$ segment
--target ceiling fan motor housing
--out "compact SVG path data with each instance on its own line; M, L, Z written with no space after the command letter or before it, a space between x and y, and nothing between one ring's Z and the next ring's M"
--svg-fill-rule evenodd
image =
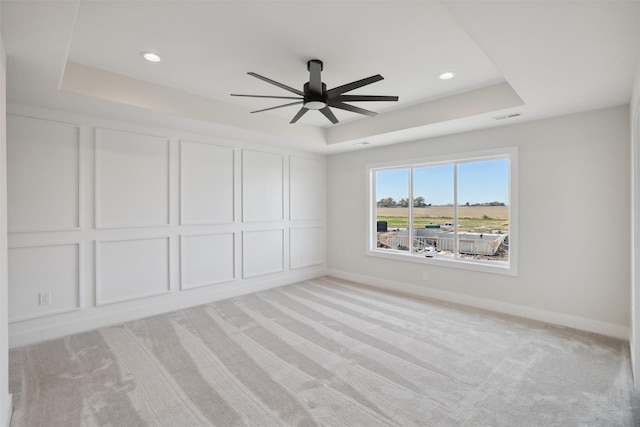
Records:
M326 99L326 84L322 83L322 93L314 93L310 91L308 82L304 84L303 92L304 90L304 99L303 104L305 108L315 110L319 110L327 106Z

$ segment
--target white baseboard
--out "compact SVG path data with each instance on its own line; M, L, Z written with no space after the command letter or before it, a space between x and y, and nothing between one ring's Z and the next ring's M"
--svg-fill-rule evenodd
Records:
M235 283L233 287L222 287L217 291L205 295L199 294L189 294L189 291L176 293L175 297L152 303L137 303L118 310L109 309L107 312L91 309L79 316L74 316L70 319L56 321L53 317L44 322L38 322L32 327L26 327L19 323L9 324L9 348L14 348L58 338L72 334L79 333L173 311L186 308L257 292L301 281L317 278L326 274L326 270L321 268L296 272L292 272L285 275L271 278L254 279Z
M151 304L140 305L130 308L104 314L98 312L71 320L55 322L53 318L44 325L40 324L32 328L22 328L18 325L9 325L9 348L18 347L125 322L207 303L231 298L322 276L326 274L342 279L356 282L403 294L431 298L516 316L609 336L628 341L630 337L630 329L623 326L545 310L445 291L333 269L315 269L310 271L292 273L281 277L243 283L206 296L182 294L179 300L172 299Z
M384 279L329 268L327 274L341 279L348 280L376 287L395 292L416 296L426 297L492 311L571 328L613 337L627 341L630 339L630 328L623 326L570 315L524 306L450 292Z

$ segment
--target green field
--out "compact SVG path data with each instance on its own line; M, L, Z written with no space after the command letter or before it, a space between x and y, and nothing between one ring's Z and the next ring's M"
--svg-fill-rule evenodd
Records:
M504 219L485 218L458 218L459 231L482 231L487 229L508 231L508 220ZM414 219L414 228L423 228L427 225L440 225L446 222L453 222L453 217L418 217ZM408 218L404 217L390 216L378 216L376 221L386 221L389 229L396 228L408 228Z
M458 222L460 231L476 231L497 230L508 231L509 227L508 223L509 209L507 206L460 206L458 212L459 217ZM441 225L446 222L453 222L453 207L449 206L435 206L431 207L414 208L414 228L423 228L427 225ZM407 208L377 208L377 221L386 221L389 229L398 228L408 228L408 214L409 212Z

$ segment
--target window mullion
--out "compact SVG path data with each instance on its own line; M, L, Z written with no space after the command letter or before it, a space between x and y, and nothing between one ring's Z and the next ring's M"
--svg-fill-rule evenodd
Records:
M454 166L453 181L453 198L454 210L453 227L454 233L453 237L454 241L453 247L454 251L454 258L459 258L459 252L458 229L458 164L456 161L453 166Z
M370 198L372 202L373 209L369 208L370 210L370 223L368 228L368 232L370 237L369 250L374 250L377 246L377 223L378 207L376 198L377 180L376 172L373 168L370 171L369 177L371 184L371 186L369 190Z
M414 231L413 222L414 224L413 211L413 167L409 167L409 191L408 195L409 199L408 220L408 232L409 240L408 245L410 254L414 254L414 244L413 246L414 238Z

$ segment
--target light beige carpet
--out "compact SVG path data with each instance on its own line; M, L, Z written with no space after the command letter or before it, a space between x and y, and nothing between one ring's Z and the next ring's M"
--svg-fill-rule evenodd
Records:
M68 337L10 351L10 388L15 402L12 427L63 426L415 426L629 426L638 424L639 397L632 389L627 342L437 302L405 298L329 278L322 278Z

